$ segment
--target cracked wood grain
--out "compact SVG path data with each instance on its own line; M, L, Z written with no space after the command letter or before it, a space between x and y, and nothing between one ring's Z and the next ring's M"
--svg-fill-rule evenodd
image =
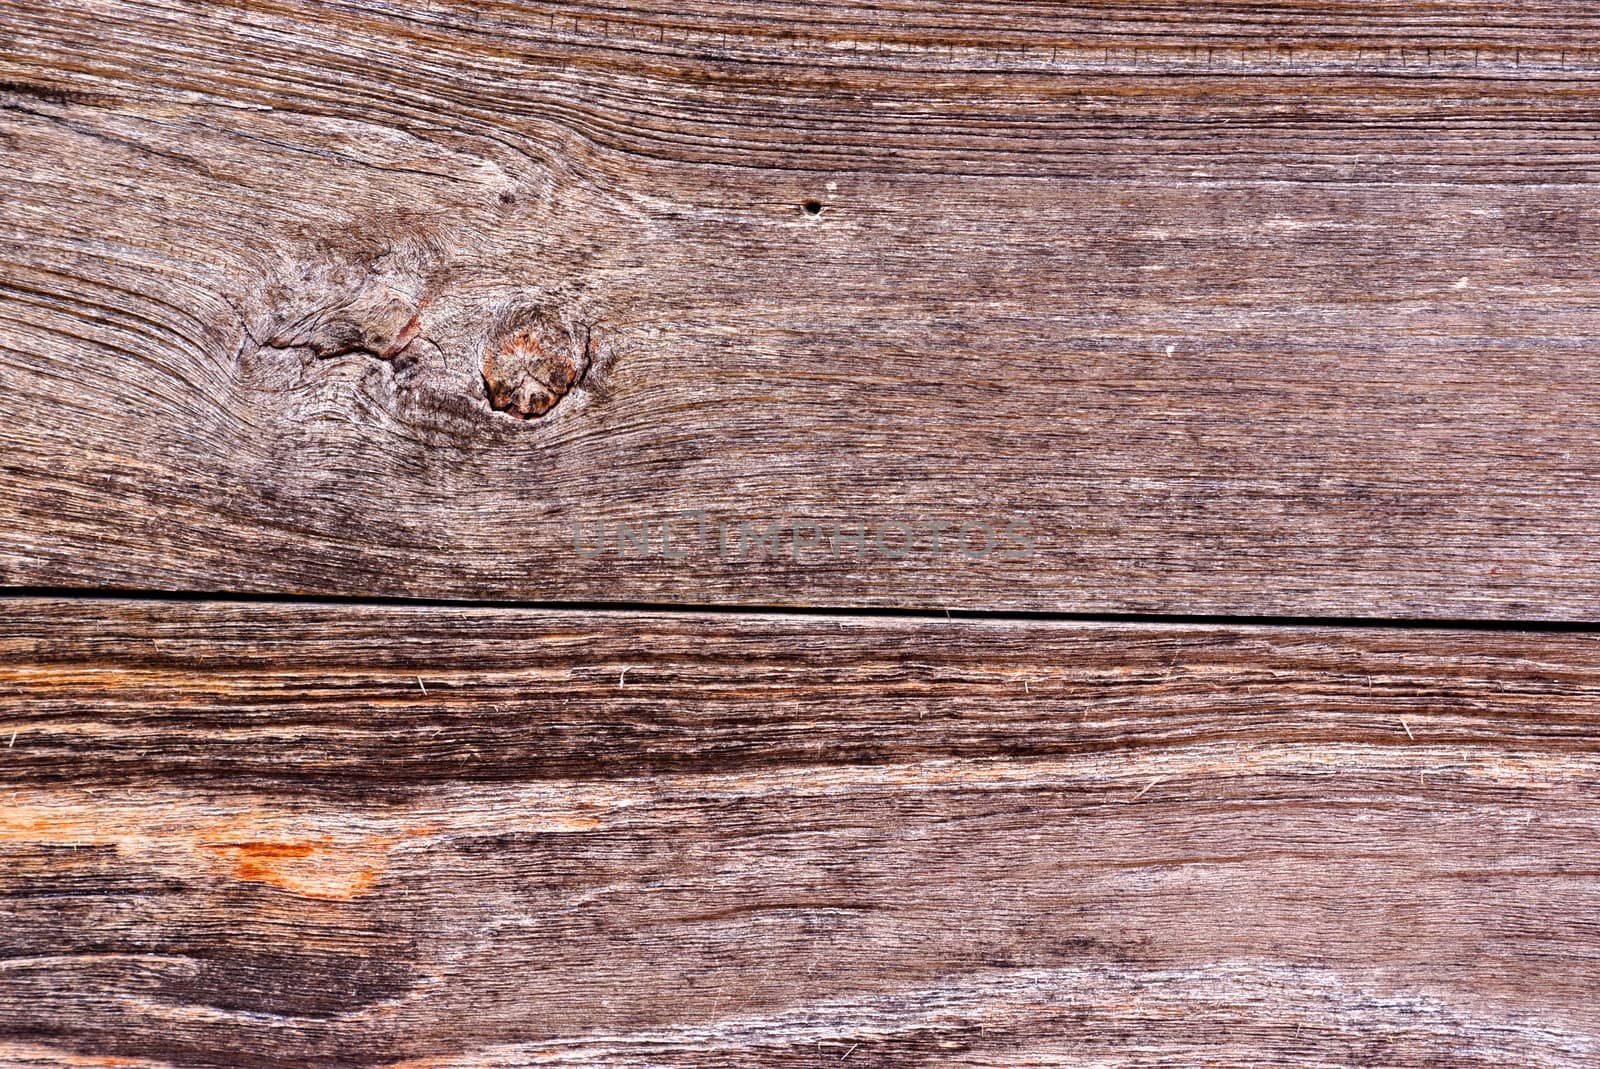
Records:
M87 8L0 2L0 585L771 605L893 605L1315 616L1592 619L1600 604L1600 386L1593 373L1597 15L1578 2L1135 5L833 4L818 10L743 0L617 6L251 2L196 6L113 0ZM731 524L1027 524L1030 559L828 549L806 559L578 552L574 523L639 523L683 513Z
M20 1066L236 1067L813 1066L1590 1066L1600 1052L1595 936L1600 917L1600 640L1593 634L638 613L30 599L0 605L0 754L0 1062Z

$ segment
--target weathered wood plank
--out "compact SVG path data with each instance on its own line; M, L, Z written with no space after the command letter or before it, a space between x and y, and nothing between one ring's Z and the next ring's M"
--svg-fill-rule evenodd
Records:
M626 5L279 3L178 5L122 0L87 7L0 3L0 584L763 604L863 604L1373 616L1592 618L1600 606L1600 383L1593 374L1600 17L1585 3L839 5L816 10L767 2ZM660 519L699 509L717 523L914 524L918 542L903 558L843 541L751 561L678 538L687 560L648 555L578 553L574 522ZM983 560L932 545L933 524L1026 524L1032 556L1005 539Z
M739 614L563 614L510 610L21 600L0 605L0 1053L6 1065L255 1066L1245 1065L1591 1066L1600 1052L1600 834L1600 636L1486 631L1172 626Z

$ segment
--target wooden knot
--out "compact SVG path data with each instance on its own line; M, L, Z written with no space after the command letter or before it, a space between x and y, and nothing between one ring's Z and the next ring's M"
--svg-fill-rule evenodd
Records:
M265 345L275 349L307 348L321 359L360 353L382 360L392 360L409 347L420 334L422 309L427 303L425 299L380 283L359 291L325 307L317 307L269 337Z
M586 330L578 336L546 312L527 315L493 337L485 350L481 372L490 407L524 420L542 417L583 380L590 363L590 339Z

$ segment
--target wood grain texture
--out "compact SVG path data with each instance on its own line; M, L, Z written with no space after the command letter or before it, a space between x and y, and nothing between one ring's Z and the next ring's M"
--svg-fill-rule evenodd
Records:
M1600 639L1596 635L1346 628L1197 627L996 621L26 600L5 603L0 635L0 1061L9 1066L917 1066L1592 1066L1600 1052L1600 747Z
M1595 375L1600 16L1581 3L823 4L702 0L670 4L8 2L0 22L0 584L581 600L1492 618L1593 618L1600 605L1600 384ZM826 544L795 559L578 553L575 521L639 521L699 509L719 523L1026 523L1032 559L967 559L925 537L903 558Z

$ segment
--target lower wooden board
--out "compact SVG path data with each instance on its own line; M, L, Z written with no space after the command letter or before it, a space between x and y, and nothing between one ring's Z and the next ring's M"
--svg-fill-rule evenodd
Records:
M104 600L19 600L0 604L0 1063L9 1066L909 1066L1285 1065L1592 1066L1600 1056L1600 639L1591 634L1315 627L1275 628L927 618L620 613Z

